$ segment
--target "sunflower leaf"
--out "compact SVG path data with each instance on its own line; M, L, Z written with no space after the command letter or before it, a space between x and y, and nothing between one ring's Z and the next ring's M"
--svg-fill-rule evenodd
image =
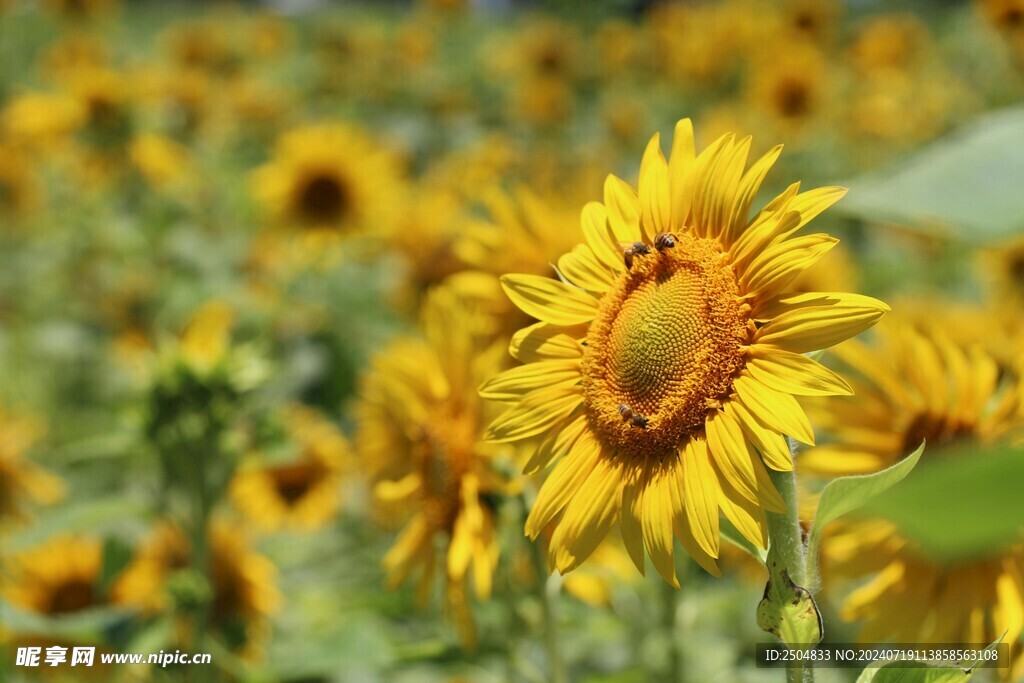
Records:
M887 469L868 475L850 476L837 478L828 483L821 492L808 541L808 573L811 578L808 582L813 587L817 579L817 556L822 533L829 523L846 514L864 506L902 480L913 470L924 450L925 445L923 442L915 451Z
M969 242L992 241L1013 235L1021 229L1021 217L1024 213L1024 196L1018 191L1020 178L1024 171L1024 108L1017 107L992 114L933 144L909 158L879 172L872 172L844 183L850 188L850 193L838 210L863 219L896 222L920 229L956 237Z
M951 446L943 450L942 457L924 467L896 493L881 496L865 507L865 513L891 520L903 535L914 541L924 553L945 562L981 556L1021 540L1020 520L1024 518L1024 498L1020 494L1020 483L1024 478L1024 447L1004 444Z
M776 636L784 643L792 647L808 647L821 641L823 634L822 617L810 592L805 588L793 582L786 568L777 555L777 546L773 545L769 551L767 561L769 580L766 585L763 597L757 608L757 621L760 628Z

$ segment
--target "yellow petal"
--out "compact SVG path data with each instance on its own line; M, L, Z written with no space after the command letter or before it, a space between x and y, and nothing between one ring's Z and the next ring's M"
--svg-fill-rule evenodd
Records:
M674 554L673 521L676 514L673 503L672 489L677 486L674 477L681 475L674 460L668 464L662 464L653 469L642 494L641 515L643 537L653 564L665 580L674 587L680 587L675 571Z
M718 166L715 171L715 192L708 219L709 223L707 234L718 238L727 248L731 243L731 220L733 211L750 148L751 137L747 135L724 153Z
M890 309L886 304L873 298L854 294L845 294L840 298L829 300L829 304L818 306L807 306L779 314L756 332L755 342L772 346L797 353L802 353L827 348L858 334L872 326Z
M751 453L741 429L731 414L727 414L723 411L712 411L705 422L708 449L718 468L735 490L752 502L757 502L756 478L752 462L755 455Z
M711 557L717 558L719 554L719 535L718 498L720 494L716 476L711 464L706 441L699 439L691 438L682 452L683 462L684 501L686 516L695 539L700 548Z
M535 539L542 531L577 493L601 455L602 445L588 432L584 432L569 452L555 466L543 484L529 513L525 526L526 534Z
M488 441L498 443L520 440L544 432L556 422L569 416L583 401L583 395L578 387L558 387L539 390L527 395L523 399L492 422L488 428L484 438Z
M692 181L692 169L695 158L695 147L692 124L690 119L682 119L676 124L673 136L673 142L668 165L671 206L671 226L673 230L682 228L689 215L692 192L687 188Z
M571 252L563 255L558 260L558 269L570 282L587 291L601 293L608 291L612 287L614 280L613 275L603 264L599 263L591 248L583 243L575 246Z
M791 395L778 392L763 385L744 372L734 380L733 387L739 401L748 411L773 429L810 445L814 444L813 431L804 411Z
M524 468L523 474L530 475L545 467L556 458L561 457L568 453L582 434L587 429L588 423L587 415L579 415L572 419L564 421L562 425L553 427L550 434L537 448Z
M598 202L589 202L584 207L581 213L581 225L587 243L599 260L614 271L618 272L624 270L624 260L622 247L619 246L615 236L608 224L608 217L607 210L604 205Z
M844 379L818 362L806 356L756 344L750 347L750 358L745 365L752 377L769 387L778 391L791 394L811 396L852 395L854 391Z
M649 470L646 461L637 468L632 468L625 481L623 489L620 522L620 531L623 542L632 561L641 574L645 574L645 559L642 522L642 507L643 493L649 478Z
M604 188L604 201L608 214L608 220L617 241L629 243L643 240L640 228L640 210L638 194L625 182L613 175L609 175L606 180Z
M582 347L574 338L565 333L564 329L541 322L519 330L513 336L510 342L509 352L512 357L524 363L530 363L550 359L578 359L582 357Z
M805 270L814 264L837 244L840 240L823 234L816 234L792 239L773 245L757 256L743 272L739 281L743 291L765 299L773 296L784 289L787 285Z
M549 360L527 364L509 369L493 377L479 387L479 395L487 399L500 401L519 400L524 395L541 388L553 388L559 386L572 386L582 379L579 360Z
M730 229L727 244L732 244L744 230L747 224L751 207L758 191L765 177L781 153L783 146L777 145L752 165L742 178L737 193L730 222Z
M722 494L719 498L719 504L726 517L745 538L761 549L767 549L767 521L763 509L757 504L748 500L737 492L725 480L722 484Z
M639 178L639 197L641 208L641 226L647 240L652 241L658 232L668 231L670 223L670 206L668 166L660 148L660 134L655 134L651 139L645 151L641 164Z
M621 502L622 476L620 467L609 459L601 457L595 462L591 472L575 496L569 502L551 540L551 548L555 557L555 564L560 573L571 571L588 558L607 535L617 520Z
M554 279L531 274L509 274L501 277L500 281L506 294L515 305L529 315L541 321L557 325L573 325L589 322L594 318L596 311L596 300L584 291Z
M784 437L779 433L766 426L763 422L749 412L745 406L738 400L730 400L727 405L739 423L749 441L753 444L764 461L768 466L777 471L792 471L794 467L791 450Z

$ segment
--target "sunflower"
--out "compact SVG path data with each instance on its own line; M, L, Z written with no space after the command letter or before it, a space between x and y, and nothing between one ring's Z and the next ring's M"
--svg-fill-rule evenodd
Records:
M495 527L495 498L509 487L496 469L503 448L482 443L481 436L486 418L484 402L477 395L476 386L497 368L503 354L500 346L484 347L486 323L471 308L464 306L451 290L440 288L428 295L423 314L423 339L408 338L395 341L374 358L362 382L355 412L357 423L356 448L360 460L368 465L378 516L385 522L408 520L383 562L391 586L405 582L414 572L419 572L418 597L424 602L430 594L438 568L444 577L446 605L464 642L471 647L476 639L465 587L471 575L476 596L484 600L490 593L499 550Z
M381 221L391 214L401 182L399 165L395 157L360 130L342 124L325 124L305 127L288 132L278 140L274 158L256 171L254 178L257 197L269 212L283 225L319 232L346 233L368 229L381 230Z
M236 506L259 527L269 531L288 529L309 531L321 527L331 520L337 511L340 501L340 486L349 455L349 443L333 424L311 409L295 405L286 412L286 422L292 439L298 444L299 452L296 458L285 461L246 467L236 474L231 486L231 494Z
M828 99L828 88L831 81L828 71L828 62L820 50L812 44L795 42L785 44L774 51L773 58L759 61L751 67L748 88L748 97L752 103L767 119L792 135L800 131L809 123L815 122L825 110Z
M925 460L943 458L962 451L950 447L1012 441L1024 435L1024 385L1019 377L1007 376L1001 381L996 361L977 344L959 344L933 323L929 329L919 330L907 324L891 322L877 329L878 343L870 346L850 341L833 350L840 361L855 371L856 400L845 399L819 411L822 425L837 441L805 452L800 459L807 470L830 474L865 473L880 470L897 461L926 440ZM822 540L822 565L826 585L855 580L859 586L842 602L841 617L864 624L861 637L869 641L990 643L1007 630L1004 642L1015 643L1021 633L1024 610L1024 547L1019 544L987 557L942 562L931 559L886 520L866 520L844 523Z
M0 144L0 216L7 218L19 218L28 214L39 205L41 187L35 169L28 156L15 147Z
M857 35L850 49L850 57L855 67L863 73L871 73L879 69L906 69L921 61L923 54L930 45L931 36L923 22L912 14L890 14L870 19L858 28Z
M63 495L63 484L60 480L27 458L26 453L38 439L42 430L40 424L35 420L0 410L0 521L7 522L12 519L22 519L25 515L25 503L53 503Z
M999 245L986 253L983 262L985 272L991 282L993 293L1000 298L1007 300L1016 306L1018 310L1024 310L1024 238L1016 238Z
M269 618L279 607L281 597L275 585L276 569L267 558L253 551L248 545L241 531L223 522L215 521L209 525L209 561L206 569L212 588L210 615L211 627L225 638L231 646L251 655L256 653L260 644L269 634ZM173 606L173 579L177 573L190 567L192 548L187 536L176 525L166 522L157 525L129 565L113 584L112 597L116 603L138 608L145 614L160 612Z
M191 163L187 149L169 138L155 133L145 133L135 137L131 142L128 153L130 161L147 182L157 188L165 188L179 183L187 176Z
M748 222L747 216L759 185L781 150L776 147L744 173L749 140L725 136L696 156L690 120L677 123L671 160L664 160L656 134L641 161L639 193L613 175L606 180L604 204L593 202L583 208L582 225L587 240L557 260L559 280L528 274L505 275L501 283L512 302L540 321L516 333L510 346L511 355L526 364L500 374L481 387L482 396L511 404L489 427L486 438L496 443L543 438L526 470L531 473L559 460L538 494L525 528L534 538L562 513L550 543L550 564L564 574L586 559L619 519L624 543L638 569L644 570L644 546L665 580L676 586L672 532L705 569L716 574L719 549L719 508L748 539L762 547L767 543L764 510L781 511L785 507L765 468L794 469L784 434L812 444L813 432L794 395L849 394L845 381L802 353L831 346L872 326L889 307L869 297L840 293L788 294L786 286L837 242L824 234L789 237L846 192L833 186L801 193L795 183Z
M106 601L100 589L102 562L102 545L99 540L88 537L57 535L37 546L11 554L5 558L6 569L2 575L2 594L11 604L33 613L46 616L63 616L103 605Z
M981 12L985 18L993 27L1006 34L1015 37L1024 34L1024 0L978 0Z

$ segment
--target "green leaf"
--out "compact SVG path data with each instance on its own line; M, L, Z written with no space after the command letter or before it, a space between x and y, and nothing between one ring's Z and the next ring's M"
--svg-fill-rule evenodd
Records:
M851 191L837 209L867 220L891 221L934 232L938 231L972 242L996 241L1020 232L1024 215L1024 195L1019 190L1019 179L1024 176L1024 108L1017 107L989 115L892 166L845 182Z
M761 629L774 635L787 645L818 643L822 639L823 631L822 618L813 597L807 589L794 583L775 552L773 545L768 554L767 563L769 578L763 597L757 608L757 622Z
M836 478L827 484L822 491L819 500L808 542L808 559L810 567L816 567L819 547L823 531L829 523L846 514L864 506L905 478L916 466L925 447L923 442L913 453L886 469L872 474ZM816 577L816 570L812 575Z
M922 551L940 560L949 560L982 556L1021 539L1021 521L1024 517L1024 498L1020 491L1020 482L1024 481L1024 448L1005 445L963 446L945 449L902 486L897 494L881 496L864 509L866 513L892 520L904 535L916 542Z

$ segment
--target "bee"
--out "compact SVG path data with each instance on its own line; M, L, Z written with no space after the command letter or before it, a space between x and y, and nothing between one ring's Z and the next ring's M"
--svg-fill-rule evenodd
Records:
M632 427L645 428L650 420L639 413L635 413L627 404L620 404L618 407L618 411L624 420L630 423Z
M635 242L623 249L625 266L629 269L632 267L634 255L644 255L649 254L651 250L650 246L642 242Z
M676 243L676 239L674 235L670 233L662 232L655 235L654 244L659 251L663 251L665 249L674 247Z

